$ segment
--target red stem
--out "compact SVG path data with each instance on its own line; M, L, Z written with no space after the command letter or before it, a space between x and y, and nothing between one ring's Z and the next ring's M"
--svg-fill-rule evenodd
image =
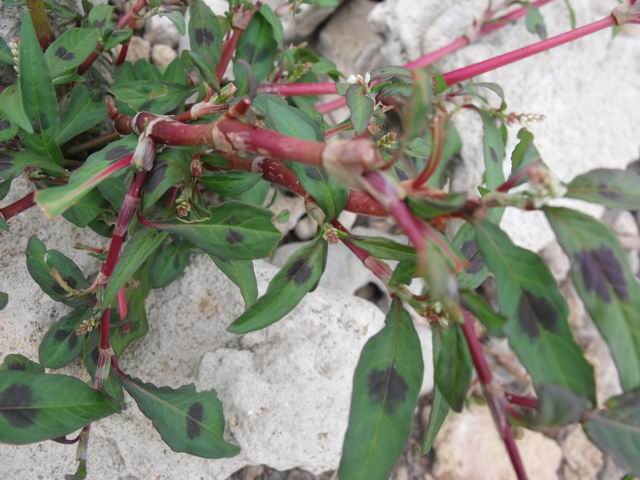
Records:
M337 93L337 88L335 83L331 82L321 82L319 83L300 83L278 84L268 84L259 86L257 90L261 93L272 94L276 94L284 96L311 96L327 94L333 94Z
M444 74L444 79L449 86L453 85L485 73L502 67L583 37L616 25L614 17L610 15L600 20L568 32L537 42L533 44L475 64L458 69Z
M117 24L117 29L122 29L129 25L131 21L135 21L134 16L147 5L147 0L138 0L134 6L121 17ZM132 25L135 26L135 23Z
M20 199L9 205L0 209L0 218L2 218L6 221L20 213L32 207L35 203L34 198L36 192L31 192L26 195Z
M103 313L100 326L101 327L100 334L100 350L110 350L110 326L111 308L106 308Z
M103 50L103 45L99 44L97 48L92 52L78 68L77 71L78 75L83 75L93 64L99 57Z
M221 81L232 57L237 47L238 42L243 30L234 26L231 36L227 40L222 51L221 58L219 63L216 69L216 76L219 82Z
M536 410L539 406L539 402L538 399L531 397L518 395L509 393L505 393L505 397L508 402L514 405Z

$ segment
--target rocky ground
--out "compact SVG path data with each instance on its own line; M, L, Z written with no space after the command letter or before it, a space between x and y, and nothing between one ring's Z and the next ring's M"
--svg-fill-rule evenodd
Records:
M333 480L347 416L351 376L361 345L381 326L388 300L375 280L345 249L333 247L320 289L278 325L240 340L225 333L223 327L242 307L238 293L211 265L197 262L178 283L154 295L148 308L152 331L122 362L137 374L157 383L176 385L192 380L201 388L216 387L223 401L231 435L244 451L239 458L213 463L168 452L140 414L128 412L123 419L101 422L94 431L90 456L97 479L206 478L237 480ZM640 111L628 107L640 104L640 69L630 67L640 58L640 41L629 32L612 42L606 33L486 77L503 85L513 111L545 114L545 121L530 125L546 161L564 181L597 166L638 169ZM337 10L305 6L296 18L285 17L287 41L307 41L347 74L363 72L383 64L398 64L443 44L463 32L465 26L486 6L486 0L384 0L344 0ZM420 326L427 374L411 440L393 475L394 480L512 479L513 474L489 415L474 393L464 411L449 418L431 453L423 457L419 450L429 413L432 369L429 330ZM13 222L0 247L0 290L9 291L11 301L0 322L0 355L17 351L33 356L44 331L59 315L59 307L40 294L24 269L24 245L29 235L37 233L50 248L59 248L89 269L96 265L70 251L68 238L87 240L65 222L46 223L39 212L31 211ZM616 373L606 348L567 278L569 262L551 236L545 221L535 214L510 214L505 217L506 228L517 243L542 252L569 303L571 327L596 370L599 402L620 391ZM523 430L518 442L531 479L619 479L622 473L592 445L578 427L547 435ZM0 478L61 478L73 461L73 452L54 444L0 449ZM139 23L126 59L147 59L164 69L187 42L167 18L155 17ZM535 40L520 23L477 43L438 65L444 70L476 61ZM289 241L270 262L278 266L295 245L312 237L316 226L306 214L302 201L278 191L271 208L290 212L283 228ZM481 131L476 119L462 115L456 120L466 144L458 161L453 188L470 190L478 181ZM635 272L640 273L640 216L634 211L609 211L578 205L603 219L620 237ZM513 391L527 393L528 380L504 343L490 340L485 345L496 374ZM606 13L615 0L574 0L579 25ZM389 222L343 215L342 222L358 231L397 235ZM568 29L566 12L560 0L544 9L551 34ZM262 291L275 270L272 265L259 261L257 269ZM226 9L226 0L208 0L218 14ZM165 318L176 318L175 331L159 328ZM7 199L16 198L26 186L20 183ZM130 5L118 0L115 5L123 12ZM490 299L493 293L490 281L483 288Z

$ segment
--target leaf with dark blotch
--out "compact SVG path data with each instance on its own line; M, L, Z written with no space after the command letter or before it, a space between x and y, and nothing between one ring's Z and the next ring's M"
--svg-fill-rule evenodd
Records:
M547 30L545 25L543 16L541 14L539 8L531 4L527 4L527 13L525 19L525 23L526 27L529 32L537 35L541 39L547 39Z
M47 49L44 56L51 77L55 82L56 77L60 77L78 67L97 47L99 38L98 32L93 28L70 28L63 32Z
M168 387L159 387L136 379L126 378L123 383L124 387L133 398L144 415L152 421L154 427L168 446L173 450L205 458L225 458L237 455L240 451L237 446L224 440L224 422L223 407L214 390L197 392L193 384L183 386L176 389Z
M583 425L588 436L599 448L612 457L617 464L631 475L640 475L640 392L636 391L611 398L606 403L606 409L589 414Z
M79 429L87 424L117 412L119 408L105 396L90 387L80 380L69 376L6 370L0 372L0 442L12 444L28 444L66 435Z
M561 246L571 259L571 278L578 294L609 346L617 366L622 385L627 390L640 387L640 284L630 268L628 257L615 234L607 227L592 217L572 210L560 208L546 208L545 213Z
M374 257L381 259L402 261L403 260L416 260L416 255L415 249L411 246L402 244L390 239L382 237L368 237L351 235L348 240L353 244L365 250Z
M372 480L387 480L394 465L403 451L410 434L413 415L423 375L423 363L419 339L410 316L403 308L401 302L393 301L383 329L367 341L360 355L354 376L349 422L345 436L339 474L341 480L363 479Z
M39 349L39 361L44 367L57 369L66 366L81 353L86 337L77 333L77 329L82 322L89 319L93 313L93 309L78 309L66 315L54 324L50 328L40 344Z
M20 354L7 354L0 366L0 371L4 370L15 371L24 371L34 373L44 373L44 367L37 363Z
M229 259L244 260L267 257L277 245L281 238L281 233L272 223L272 212L266 209L234 201L228 201L210 210L210 216L200 221L193 222L173 221L160 224L156 227L161 230L173 233L189 241L207 253Z
M264 15L260 10L253 17L249 25L240 38L238 42L233 70L234 75L239 93L244 95L248 90L248 84L247 75L242 66L241 60L248 64L257 83L264 81L273 69L273 64L277 50L278 44L273 34L274 30L272 24Z
M61 123L61 127L56 137L57 143L61 145L72 139L77 135L90 129L102 121L106 114L105 106L103 101L96 97L83 85L76 85L71 93L71 97L63 113Z
M461 411L470 385L473 369L470 354L463 334L459 325L455 324L445 331L434 330L433 341L439 344L437 348L439 354L435 361L435 383L449 406L457 412Z
M582 200L593 203L598 203L613 208L636 210L640 208L640 176L632 171L613 169L596 169L575 177L569 184L566 197Z
M508 319L503 329L518 357L533 379L535 385L546 383L559 385L580 396L585 397L595 403L595 390L592 366L585 359L581 350L573 338L567 322L568 308L550 271L538 255L528 250L516 246L500 228L486 219L474 224L477 244L488 268L495 276L497 284L497 299L502 314Z
M219 63L220 59L223 35L222 27L218 18L204 1L200 0L196 0L189 3L189 19L188 30L191 43L191 49L199 55L205 62L214 67Z
M90 304L90 300L87 296L77 297L70 297L51 272L55 271L70 288L81 289L87 288L89 284L82 272L70 258L55 250L47 250L45 246L36 236L32 236L28 242L26 252L27 267L31 276L45 293L55 300L74 307Z
M503 183L505 179L503 169L503 162L506 154L505 143L500 129L496 124L496 118L489 112L482 110L478 110L482 120L484 130L483 141L485 172L485 184L488 189L493 189Z
M248 190L256 184L263 176L258 172L232 171L202 175L198 180L206 189L211 190L225 197L230 197L238 195Z
M160 80L155 81L141 80L119 82L112 85L111 89L117 101L117 105L120 110L129 114L133 114L139 111L145 111L157 114L164 114L172 111L183 105L185 100L197 91L194 87L182 84L164 82Z
M232 260L224 259L211 255L211 259L216 265L239 289L244 300L245 308L247 308L255 302L258 296L257 282L253 266L253 262L249 260Z
M228 327L228 331L235 333L245 333L264 328L276 322L293 310L306 294L315 289L325 269L328 250L328 242L319 235L315 240L301 247L292 254L284 265L271 281L265 294L254 303L238 318Z
M192 247L189 242L172 240L161 249L151 267L151 284L152 288L163 288L179 278L183 275L186 268L189 263L192 251Z

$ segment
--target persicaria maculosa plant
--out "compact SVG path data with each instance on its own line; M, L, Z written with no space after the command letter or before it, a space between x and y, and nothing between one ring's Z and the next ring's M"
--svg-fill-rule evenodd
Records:
M422 353L409 310L427 318L432 328L436 387L423 449L427 453L450 410L462 410L475 373L518 479L527 478L511 426L548 431L579 422L593 442L631 474L640 475L640 286L615 235L593 217L554 205L556 198L572 198L616 208L639 209L640 178L631 172L601 169L582 174L566 184L557 179L540 156L531 133L523 126L511 157L510 174L505 176L507 122L517 121L497 84L474 83L474 77L593 33L640 21L640 6L627 1L601 20L548 39L539 8L553 0L492 2L461 38L404 66L391 66L348 77L306 47L286 44L278 14L267 6L243 0L230 0L227 14L219 18L200 0L190 0L188 25L179 7L160 11L160 1L137 0L123 17L116 19L112 6L83 3L85 11L73 13L74 24L56 37L49 23L51 2L28 0L18 38L0 45L0 61L15 68L15 82L0 87L0 190L5 196L16 176L25 175L33 184L33 193L0 209L0 230L9 229L16 215L36 204L47 217L62 216L105 237L105 247L82 246L103 261L98 272L86 272L34 236L27 242L27 269L46 295L72 308L43 336L37 363L17 353L6 356L0 370L0 442L22 444L51 440L78 445L78 479L86 476L90 424L124 409L125 390L173 450L212 459L236 455L240 448L224 437L223 407L214 390L160 387L127 373L119 362L128 346L147 332L144 303L151 289L163 287L180 277L192 254L206 255L240 288L246 309L227 329L239 335L267 327L283 318L317 285L323 273L329 248L347 248L385 284L392 300L385 326L364 345L354 376L351 411L338 473L339 479L387 479L407 441L423 375ZM537 254L514 245L499 225L505 208L543 211L571 263L571 278L580 298L610 348L625 393L597 405L593 371L568 328L568 308L549 269ZM293 253L259 298L252 260L270 256L282 238L271 212L263 206L270 184L305 197L308 214L320 225L314 239ZM192 44L162 72L146 61L124 62L136 18L160 13L169 17ZM476 112L484 130L484 177L476 195L448 190L448 163L461 147L452 119L462 108ZM520 18L540 40L515 51L449 72L436 72L431 63ZM529 374L535 397L506 392L490 371L477 330L505 339ZM405 245L385 238L354 236L337 220L343 209L363 215L391 217L410 242ZM51 373L79 358L92 379L89 385L77 378ZM497 311L476 290L491 275L497 283ZM331 124L325 114L346 104L351 116L340 124ZM453 218L465 222L454 236L446 235L445 228ZM410 281L421 279L422 291L409 289ZM336 99L321 103L317 96L332 94ZM300 2L292 0L282 8L295 9Z

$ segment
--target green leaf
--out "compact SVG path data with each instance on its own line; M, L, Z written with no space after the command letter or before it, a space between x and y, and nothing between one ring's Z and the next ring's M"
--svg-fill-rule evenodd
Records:
M606 402L607 409L590 414L584 424L585 431L594 443L602 450L613 458L618 465L632 475L640 475L640 391L627 393L610 399Z
M7 293L0 291L0 311L4 309L7 306L9 298Z
M575 29L577 24L575 11L572 5L571 0L564 0L564 2L567 8L569 14L571 27L573 29Z
M87 26L96 30L102 38L107 32L112 30L114 26L112 20L114 7L111 5L102 4L98 5L94 5L89 12L87 19Z
M83 362L85 368L89 374L92 382L94 380L98 359L99 361L99 352L100 334L99 329L94 329L85 340L82 352ZM124 392L111 367L109 367L109 373L100 390L109 397L118 405L124 408ZM115 352L117 356L119 352Z
M219 172L204 175L199 178L199 182L206 188L215 192L225 197L229 197L238 195L248 190L256 184L262 177L261 173L257 172L235 171L230 171L226 172Z
M18 126L7 119L4 115L0 113L0 142L4 142L9 140L16 136L18 132Z
M198 56L210 67L215 71L215 67L220 61L223 33L221 25L218 18L204 1L200 0L195 0L190 3L189 10L190 18L188 27L191 50Z
M410 197L407 198L407 204L413 213L423 219L428 220L442 215L446 215L461 210L467 199L466 193L452 193L440 198L423 198L417 199Z
M63 213L64 218L75 225L81 227L85 227L95 219L105 210L103 207L103 198L97 190L93 190L84 197L82 201L74 205Z
M519 169L529 166L536 162L541 160L541 156L534 144L534 136L526 127L519 130L517 135L519 142L514 149L511 156L512 164L512 173Z
M545 214L561 246L571 260L571 277L578 293L591 317L598 327L609 346L618 369L621 382L625 390L640 388L640 284L630 268L628 257L615 234L597 220L585 214L564 208L545 208Z
M483 146L485 170L485 183L487 188L491 190L502 184L505 180L503 169L503 163L506 153L505 143L499 128L496 124L494 116L489 112L482 110L478 110L482 120L484 132L483 139Z
M567 197L604 205L610 208L615 208L635 210L640 204L640 176L632 171L612 169L595 169L574 178L568 185Z
M270 25L273 33L273 37L279 45L283 43L284 39L284 30L280 18L276 15L268 4L262 4L259 11L264 18Z
M145 111L157 114L164 114L174 110L183 105L187 98L191 96L197 89L183 84L175 83L168 83L161 81L137 80L114 84L111 89L115 97L118 101L118 107L125 112L133 114L139 111Z
M254 303L227 328L228 332L241 334L264 328L278 321L294 309L304 296L315 289L325 269L328 251L328 243L319 235L315 240L301 247L292 254L284 265L271 281L265 294Z
M497 279L497 298L502 314L508 318L504 331L520 360L532 377L535 385L546 383L560 385L578 395L588 398L595 404L595 391L592 367L586 360L571 334L567 320L568 308L551 273L540 257L531 251L515 246L504 232L491 222L484 220L474 224L478 246L487 265Z
M173 450L205 458L225 458L237 455L241 449L224 440L224 419L222 405L214 390L197 392L193 384L183 386L176 389L168 387L160 387L134 379L126 378L123 383L124 387L133 398L144 415L152 421L154 427L160 434L165 443Z
M35 200L48 216L52 217L60 214L81 200L95 187L115 172L113 165L119 160L132 153L137 143L136 135L130 135L110 144L103 149L90 155L80 168L74 171L70 177L67 185L52 187L38 191L35 196Z
M20 83L17 82L5 88L0 95L0 111L5 114L8 119L17 125L28 133L33 133L33 129L29 118L25 112L22 97L22 93L20 87Z
M411 431L412 420L423 376L423 363L420 343L411 318L397 299L391 306L383 329L367 341L360 355L354 376L349 422L344 442L339 474L341 480L363 479L372 480L387 480L396 462L402 453Z
M33 373L44 373L44 367L37 363L20 354L7 354L0 366L0 371L6 370L11 371L23 371Z
M211 255L211 259L222 272L239 288L245 304L245 309L254 304L258 296L258 288L252 261L248 260L232 260L224 259Z
M0 62L9 65L14 65L14 61L13 56L9 47L4 40L0 37Z
M1 371L0 376L0 442L19 445L33 443L66 435L92 422L108 416L118 411L117 406L106 397L77 378L61 375L7 371Z
M170 12L160 11L158 14L159 17L165 17L169 18L178 30L180 35L185 35L186 31L185 21L184 16L180 11L175 10Z
M492 337L504 337L504 326L507 320L501 315L495 312L486 300L476 293L468 290L460 291L460 301L463 307L469 310L483 325Z
M76 289L84 289L90 286L79 267L70 259L56 250L47 250L44 244L34 235L28 241L26 252L26 260L29 273L43 291L53 299L73 307L86 306L89 301L89 297L69 297L63 288L54 278L51 272L55 270L70 287Z
M353 84L347 89L346 96L347 105L350 111L350 117L354 130L357 135L362 135L367 129L370 119L373 114L374 104L375 103L373 99L363 91L362 85L358 84Z
M269 74L273 69L273 64L277 50L277 42L274 36L274 31L272 25L259 10L253 17L249 25L240 38L238 42L235 59L233 66L234 75L239 94L245 94L248 90L248 84L247 75L240 60L244 61L248 64L257 83L259 83L266 79Z
M538 400L538 407L534 412L532 418L527 423L533 428L559 427L579 422L584 414L588 409L590 405L588 400L573 393L559 386L550 384L541 384L536 389Z
M106 115L106 110L103 102L99 100L97 94L92 94L84 85L76 85L72 91L69 102L62 116L62 126L55 139L59 145L66 143L77 135L88 130L103 121Z
M425 455L430 451L436 438L444 423L450 411L450 407L439 389L437 384L434 384L431 406L431 410L429 416L427 428L424 437L422 447L422 454ZM442 343L439 333L434 338L432 352L433 364L436 365L441 353Z
M348 240L355 245L365 250L374 257L381 259L402 261L403 260L416 260L416 251L412 246L401 244L390 239L382 237L368 237L351 235Z
M56 369L61 368L69 364L81 353L86 337L85 335L79 335L75 332L82 322L89 319L94 313L93 309L88 309L84 308L73 311L63 317L50 327L39 346L39 361L44 367Z
M538 35L542 39L547 39L547 30L545 25L543 16L541 14L539 9L535 6L529 3L527 6L527 13L525 19L525 23L526 27L529 32Z
M229 259L247 260L269 256L277 245L281 238L281 234L273 224L272 219L273 214L269 210L234 201L228 201L210 210L210 216L200 221L186 222L178 220L155 225L156 228L173 233L188 240L207 253Z
M163 288L167 286L175 280L182 276L189 262L191 254L191 245L186 241L178 242L173 239L170 243L166 244L158 254L153 263L151 269L151 284L152 288Z
M404 135L404 140L407 141L423 134L428 129L429 121L429 114L432 107L433 85L431 76L424 70L419 69L412 72L414 84L406 113L403 119Z
M463 334L459 325L455 324L444 332L436 330L433 337L434 345L438 343L439 354L435 361L435 383L449 406L457 412L461 412L471 381L473 367L469 351Z
M99 36L97 31L92 28L72 28L63 32L47 49L44 55L45 60L49 70L49 75L53 79L73 70L84 62L89 55L95 50L98 44Z
M103 305L112 305L116 298L118 290L124 286L126 282L130 280L136 272L149 257L162 245L168 234L165 232L160 232L154 229L142 228L135 233L132 238L128 241L114 270L110 277L104 292L102 300Z
M152 170L145 185L143 204L145 211L148 211L170 188L183 182L186 183L191 181L191 156L188 152L175 148L171 148L164 151L157 156Z
M40 45L37 38L29 13L25 12L20 31L20 73L19 77L24 110L32 125L34 134L53 163L63 164L63 156L55 141L56 135L60 125L60 119L57 98Z

